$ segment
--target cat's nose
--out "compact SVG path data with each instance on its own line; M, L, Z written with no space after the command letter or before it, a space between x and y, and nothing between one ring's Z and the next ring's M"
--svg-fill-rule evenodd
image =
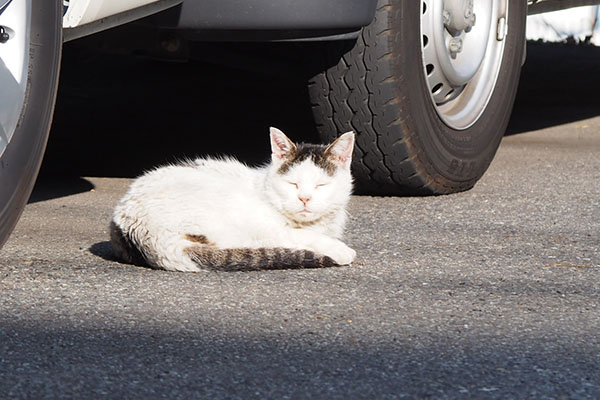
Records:
M311 198L307 196L298 196L299 200L305 205L309 202Z

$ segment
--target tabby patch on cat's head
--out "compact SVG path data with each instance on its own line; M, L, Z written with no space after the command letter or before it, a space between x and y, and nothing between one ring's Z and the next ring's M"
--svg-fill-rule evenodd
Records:
M291 151L287 154L277 171L280 174L286 174L291 167L302 162L307 159L311 159L314 164L324 170L330 176L334 176L337 166L325 155L326 146L300 143Z
M309 144L301 143L296 145L281 131L271 126L270 133L272 152L272 162L278 167L277 172L280 174L286 174L291 167L309 159L317 166L324 170L329 176L333 176L339 167L350 169L351 157L354 145L354 132L349 132L345 133L328 146L324 145Z

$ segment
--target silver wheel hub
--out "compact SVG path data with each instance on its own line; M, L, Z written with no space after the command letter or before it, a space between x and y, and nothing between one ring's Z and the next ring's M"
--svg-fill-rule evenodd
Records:
M474 124L484 111L495 86L501 64L507 24L508 0L422 0L421 24L423 65L432 101L439 116L450 127L457 130L466 129Z
M29 57L30 8L31 0L0 0L0 122L0 157L3 153L12 139L20 118L23 109L27 84Z

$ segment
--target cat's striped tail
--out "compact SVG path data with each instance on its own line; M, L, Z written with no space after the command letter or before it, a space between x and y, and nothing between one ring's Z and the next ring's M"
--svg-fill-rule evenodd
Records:
M339 266L332 258L307 250L302 250L283 248L242 248L220 249L210 245L194 245L187 248L186 251L189 257L202 268L221 271L244 271L278 269L289 269L318 268Z
M302 250L283 248L243 248L219 249L203 235L185 235L185 243L178 236L176 241L182 252L171 253L171 257L166 257L155 248L149 247L142 251L137 243L133 241L130 234L125 234L121 228L112 220L110 227L111 243L116 257L125 262L138 265L146 265L156 268L178 271L197 271L201 269L224 271L248 271L255 270L317 268L339 266L332 258L307 250Z

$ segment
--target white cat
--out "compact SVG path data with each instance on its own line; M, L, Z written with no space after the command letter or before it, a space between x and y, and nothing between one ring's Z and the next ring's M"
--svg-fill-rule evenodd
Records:
M340 241L347 217L346 208L352 189L350 167L354 141L353 132L345 133L330 145L294 144L278 129L270 128L272 161L262 168L251 168L233 159L202 158L156 169L143 175L133 182L129 190L116 207L110 227L112 245L116 256L126 262L149 265L155 268L178 271L199 271L203 269L232 270L245 270L285 268L309 268L350 264L355 258L355 251Z

